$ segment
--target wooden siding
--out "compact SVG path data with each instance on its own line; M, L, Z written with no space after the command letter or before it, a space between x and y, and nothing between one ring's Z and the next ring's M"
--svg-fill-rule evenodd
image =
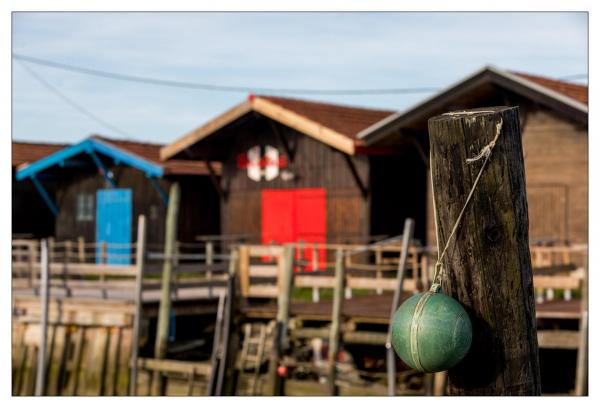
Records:
M219 216L218 196L214 187L207 176L185 176L181 177L158 180L162 188L168 195L170 184L176 179L180 184L182 191L180 210L178 239L182 241L193 241L197 235L210 234L219 234L218 220ZM162 244L164 240L164 222L166 215L166 206L158 192L142 172L132 168L120 166L111 168L115 177L117 188L129 188L133 189L132 240L137 235L137 219L140 214L145 214L147 218L147 240L149 244ZM60 212L56 220L56 239L61 241L76 239L80 236L84 237L86 241L95 241L96 224L95 219L95 206L93 219L88 221L76 221L76 206L77 194L82 193L94 194L94 204L96 190L106 188L105 179L95 171L94 173L81 173L69 180L63 181L57 189L56 202Z
M574 243L587 243L588 239L588 136L587 129L576 125L549 112L540 110L529 114L523 134L523 144L530 219L530 241L551 238Z
M15 176L15 170L13 167L12 172L12 234L16 236L38 239L54 235L54 216L31 181L31 180L16 181ZM54 198L55 183L43 179L42 184L51 197Z
M539 240L554 240L572 243L588 243L588 130L548 110L532 110L522 112L524 127L522 132L529 217L529 240L533 243ZM427 181L428 244L432 245L436 244L431 197L431 188L428 174Z
M256 241L260 240L261 232L261 189L310 188L324 187L327 191L327 216L328 241L342 240L349 236L365 236L369 234L368 199L363 198L343 153L287 127L273 123L273 127L267 118L259 117L245 125L237 128L231 138L229 155L223 164L223 177L222 184L229 192L228 199L222 203L222 233L227 234L251 234ZM293 180L285 181L280 176L270 181L254 181L249 178L246 170L237 168L237 157L252 147L270 145L278 149L280 156L287 155L281 136L287 140L287 144L295 147L294 160L288 160L286 169L293 172L297 177ZM351 157L358 173L366 186L369 179L369 165L367 156Z

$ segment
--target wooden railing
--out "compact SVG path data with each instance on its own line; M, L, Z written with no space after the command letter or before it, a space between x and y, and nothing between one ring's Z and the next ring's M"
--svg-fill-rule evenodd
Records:
M340 249L346 253L345 262L347 296L351 296L352 290L373 290L379 293L396 290L396 275L401 248L396 245L371 246L342 244L304 243L291 244L294 249L294 276L293 287L317 290L334 287L334 256L336 251ZM239 267L241 295L245 297L274 298L278 297L284 268L283 245L240 245L239 250ZM431 248L412 246L409 249L406 277L404 281L404 290L415 291L428 287L432 274L432 253ZM318 301L318 296L312 298Z
M401 248L397 245L366 246L344 244L297 243L291 244L294 248L294 287L319 289L333 288L334 282L333 272L335 251L341 249L346 253L345 266L347 271L346 286L349 290L362 289L376 290L379 294L384 291L394 291L396 287L395 273L398 267ZM556 289L560 289L563 296L568 300L581 287L584 271L582 266L587 255L587 245L565 247L531 246L531 256L534 273L534 286L538 295L538 301L551 300ZM283 245L240 245L239 250L239 268L241 293L243 297L276 298L281 286L280 281L283 270ZM430 285L437 252L434 248L412 245L409 249L406 278L404 284L405 290L411 291L424 290Z
M137 243L126 244L114 244L102 242L66 241L59 242L48 239L49 271L50 286L64 289L64 296L72 296L77 291L85 289L99 291L104 298L117 292L121 293L119 297L134 293L138 266L136 256ZM162 270L165 262L172 262L174 279L173 286L176 296L179 289L220 286L224 285L230 254L216 253L212 242L194 243L177 242L176 252L172 259L167 259L161 251L164 246L151 244L142 249L143 263L143 278L142 291L160 290ZM12 286L16 289L30 289L36 294L39 290L41 268L40 259L40 240L12 240ZM111 260L116 263L106 263Z

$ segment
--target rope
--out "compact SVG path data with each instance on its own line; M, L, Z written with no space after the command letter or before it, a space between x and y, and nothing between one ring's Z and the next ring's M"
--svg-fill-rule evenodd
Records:
M440 283L436 281L442 277L440 273L443 267L442 261L448 249L451 240L457 231L463 216L470 201L475 191L483 172L487 165L500 134L503 123L502 117L496 125L496 129L495 136L492 141L482 148L479 154L471 158L466 159L466 164L472 164L484 158L485 159L473 184L462 208L459 214L443 249L441 253L439 251L439 238L437 224L437 213L435 203L435 194L434 197L434 215L436 227L436 236L438 244L438 258L435 265L433 279L429 292L438 292L440 288ZM448 115L455 115L463 113L470 114L493 112L491 111L480 111L474 112L453 112ZM433 190L433 180L432 182L432 192Z

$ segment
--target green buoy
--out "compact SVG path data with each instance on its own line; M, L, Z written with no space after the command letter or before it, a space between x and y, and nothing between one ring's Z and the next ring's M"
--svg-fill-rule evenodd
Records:
M416 294L405 301L394 314L392 325L392 344L394 349L403 362L413 368L422 372L434 372L445 371L460 362L468 351L472 341L472 328L470 320L464 308L454 299L444 294L432 291Z

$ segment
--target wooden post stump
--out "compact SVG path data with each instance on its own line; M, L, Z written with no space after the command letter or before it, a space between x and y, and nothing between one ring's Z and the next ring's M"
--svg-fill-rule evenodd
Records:
M164 359L166 356L169 328L171 308L171 292L173 265L174 265L175 243L177 235L177 226L180 198L180 188L178 183L171 185L168 206L165 233L164 260L161 284L161 296L157 321L157 325L154 354L156 359ZM152 381L153 387L153 395L165 395L166 389L166 384L165 377L159 372L155 370Z
M499 136L477 186L443 260L442 290L448 295L458 300L467 310L473 326L473 341L467 356L456 366L449 370L449 394L454 395L537 395L541 394L533 283L528 236L528 218L523 157L518 112L518 108L496 107L448 113L430 119L428 124L431 150L431 171L434 205L437 216L438 249L442 252L486 157L468 164L466 159L477 157L495 137L497 125L501 123Z

